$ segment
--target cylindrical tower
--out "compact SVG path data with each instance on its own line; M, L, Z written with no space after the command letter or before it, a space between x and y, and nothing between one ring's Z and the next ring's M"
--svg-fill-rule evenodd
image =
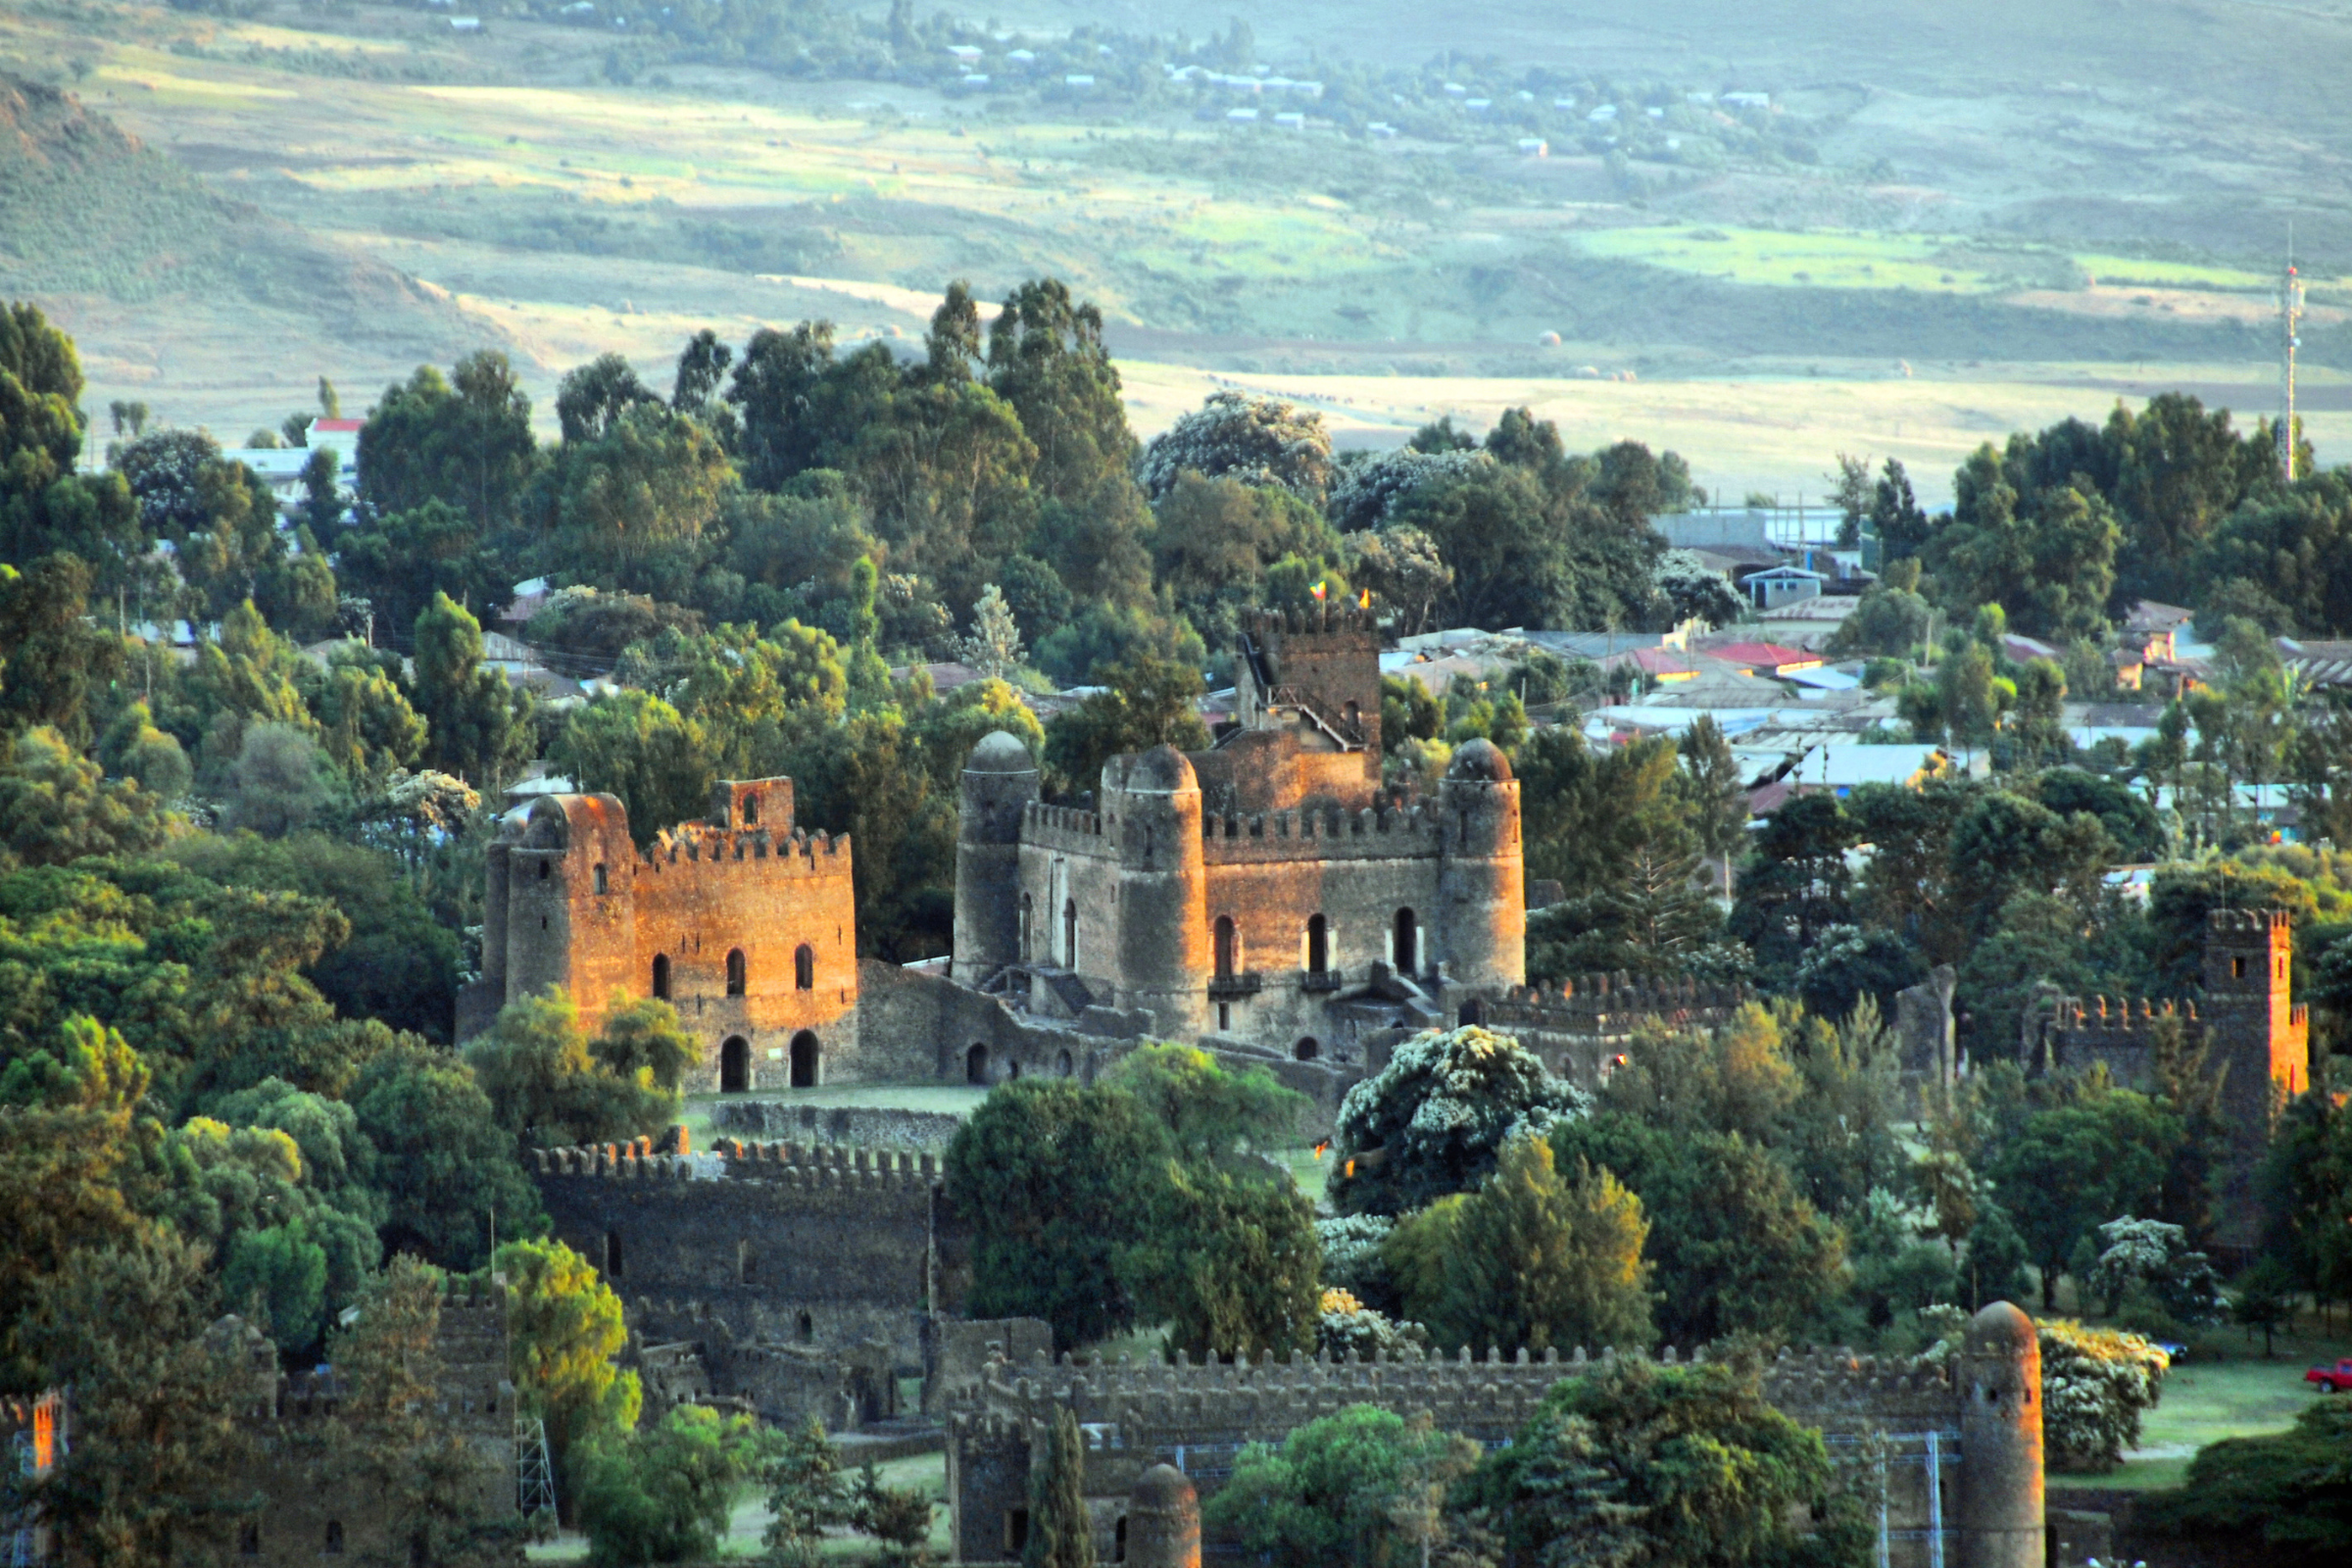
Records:
M1211 958L1206 905L1201 795L1193 765L1181 753L1164 744L1132 759L1114 758L1103 769L1102 801L1106 836L1115 835L1120 889L1116 910L1116 979L1121 1006L1152 1008L1160 1033L1175 1040L1199 1034L1205 1025ZM1102 973L1082 959L1081 973Z
M1170 1464L1159 1463L1143 1472L1131 1494L1128 1510L1126 1562L1133 1568L1200 1568L1201 1556L1200 1515L1196 1488L1186 1475Z
M1524 985L1526 919L1519 786L1504 754L1486 739L1475 739L1458 749L1440 787L1443 847L1439 945L1455 985L1483 988Z
M956 980L976 986L1020 957L1018 920L1020 840L1025 809L1040 797L1039 773L1023 743L1004 731L994 731L975 745L960 778L956 898L952 973Z
M480 971L482 980L497 1004L503 1005L507 998L509 858L511 844L518 829L518 823L502 823L500 835L485 851L486 872L482 928Z
M1959 1505L1960 1568L2042 1568L2044 1561L2044 1488L2041 1379L2037 1335L2031 1317L2010 1302L1996 1301L1980 1310L1967 1324L1956 1377L1963 1401Z

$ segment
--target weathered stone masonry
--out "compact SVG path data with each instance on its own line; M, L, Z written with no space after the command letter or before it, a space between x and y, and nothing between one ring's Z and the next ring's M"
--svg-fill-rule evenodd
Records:
M461 1001L459 1035L478 1034L504 1004L560 984L571 993L592 1030L617 999L662 998L704 1044L704 1061L686 1085L699 1092L815 1085L838 1067L857 1077L858 982L851 843L848 838L802 834L794 825L790 778L718 783L709 820L669 827L639 855L621 803L609 795L554 795L511 816L488 854L481 978Z

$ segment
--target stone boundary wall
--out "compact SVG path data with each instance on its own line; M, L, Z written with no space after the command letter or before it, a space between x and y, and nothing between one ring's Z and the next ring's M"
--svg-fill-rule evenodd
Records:
M953 1113L880 1107L809 1104L768 1100L724 1100L713 1108L712 1125L718 1132L764 1140L785 1139L797 1146L823 1145L880 1150L944 1151L964 1118Z

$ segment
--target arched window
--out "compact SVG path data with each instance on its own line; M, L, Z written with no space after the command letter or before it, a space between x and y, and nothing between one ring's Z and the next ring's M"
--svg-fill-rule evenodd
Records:
M719 1090L723 1093L742 1093L751 1089L751 1048L747 1039L739 1035L727 1037L721 1048Z
M241 1556L259 1556L261 1551L260 1527L257 1523L249 1523L243 1525L240 1532L239 1548Z
M819 1073L820 1049L817 1037L812 1031L803 1030L793 1036L789 1049L790 1070L790 1088L811 1088L817 1085Z
M1300 1061L1311 1061L1319 1056L1319 1043L1313 1036L1299 1038L1294 1045L1294 1058Z
M748 1240L739 1240L737 1250L736 1270L739 1284L747 1285L757 1283L758 1251Z
M543 859L538 863L538 880L548 880L551 872L550 863Z
M1218 916L1213 929L1214 972L1218 979L1229 979L1236 973L1237 963L1238 934L1235 923L1230 916Z
M743 822L747 827L758 826L760 821L760 795L756 792L746 794L742 799L741 813Z
M329 1519L326 1524L323 1550L325 1554L341 1554L344 1549L344 1533L342 1523L338 1520Z
M794 961L796 990L809 991L814 989L815 955L811 946L805 943L796 948Z
M1073 1075L1074 1065L1072 1054L1069 1051L1065 1050L1058 1054L1057 1062L1057 1072L1060 1077L1066 1079Z
M1020 960L1025 963L1034 960L1033 936L1034 900L1031 894L1024 892L1021 897L1019 906L1018 952Z
M797 1332L801 1343L812 1343L814 1338L813 1321L810 1311L803 1310L797 1316Z
M1015 1059L1007 1062L1005 1075L1008 1080L1017 1081L1021 1076L1021 1063Z
M1394 961L1397 972L1407 975L1415 974L1419 969L1418 953L1417 921L1414 911L1409 908L1401 908L1396 913L1394 929Z
M615 1229L610 1229L606 1232L603 1265L603 1272L608 1279L621 1278L623 1269L623 1254L621 1234Z
M671 999L671 963L667 955L656 955L652 966L652 994L655 999L667 1001Z
M1325 916L1319 913L1309 917L1306 928L1306 969L1309 974L1320 975L1328 972L1328 928Z
M746 956L741 948L729 951L725 961L726 983L726 994L730 997L741 997L747 995L748 967Z
M1078 968L1077 911L1074 900L1066 901L1063 915L1064 935L1064 966L1074 971Z
M968 1050L965 1056L965 1072L967 1085L986 1085L989 1080L988 1047L984 1044L975 1043Z
M609 884L608 869L605 863L599 862L593 866L594 891L600 895L609 893Z

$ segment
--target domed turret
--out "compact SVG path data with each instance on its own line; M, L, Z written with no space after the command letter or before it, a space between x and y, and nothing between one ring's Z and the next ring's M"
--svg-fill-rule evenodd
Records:
M1019 957L1019 847L1024 814L1039 796L1039 772L1025 745L1010 733L993 730L973 747L960 778L956 907L952 970L956 979L977 985Z
M1449 780L1499 783L1513 781L1514 774L1507 757L1498 747L1483 737L1465 742L1454 754L1446 776Z
M1191 761L1173 747L1163 743L1136 757L1128 769L1123 787L1130 793L1173 794L1199 790L1198 777Z
M1187 1476L1173 1466L1162 1462L1145 1471L1133 1490L1129 1501L1126 1562L1133 1568L1200 1568L1201 1557L1199 1507L1196 1488Z
M2012 1303L1996 1300L1979 1311L1966 1326L1956 1376L1962 1400L1962 1568L2038 1568L2044 1559L2043 1425L2038 1337L2032 1319Z
M1204 1028L1210 960L1205 909L1206 880L1202 840L1202 797L1192 761L1164 743L1134 757L1115 757L1103 766L1100 812L1102 837L1117 857L1118 894L1100 916L1110 943L1104 954L1111 961L1100 969L1081 964L1083 974L1117 976L1117 1006L1151 1008L1157 1028L1169 1038L1188 1038Z

